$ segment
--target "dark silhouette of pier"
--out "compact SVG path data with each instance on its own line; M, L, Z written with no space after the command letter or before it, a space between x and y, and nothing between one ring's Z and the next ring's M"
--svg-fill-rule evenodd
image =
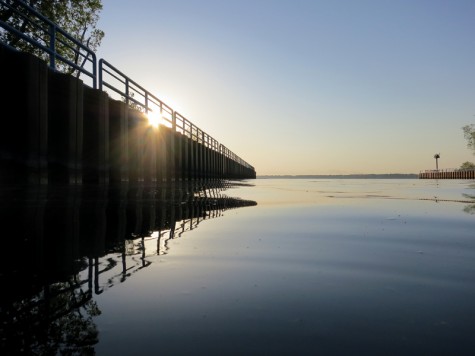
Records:
M90 49L63 31L55 24L22 1L10 2L0 1L1 5L9 9L22 19L44 30L44 38L30 38L18 28L0 20L0 30L32 46L42 54L38 57L18 50L0 41L0 66L1 90L0 97L2 124L0 132L0 183L7 184L29 183L38 184L79 184L83 183L104 184L126 182L134 184L154 185L158 183L202 179L243 179L256 177L255 169L237 155L104 59L98 60ZM56 49L59 45L68 47L84 65L79 66L58 53ZM75 75L62 73L57 70L58 62L64 67L71 67ZM153 114L160 118L161 124L157 127L151 125L148 117Z

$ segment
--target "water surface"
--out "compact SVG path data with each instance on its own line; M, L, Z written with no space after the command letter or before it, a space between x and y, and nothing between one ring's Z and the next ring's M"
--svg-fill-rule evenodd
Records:
M173 235L167 223L162 229L128 242L124 251L112 251L93 260L101 274L94 283L88 322L99 333L92 347L98 355L177 354L221 355L226 354L321 354L470 355L475 352L473 333L475 329L475 198L475 186L470 181L374 180L257 179L225 190L226 195L248 201L256 201L258 205L237 209L224 209L206 212L197 229L190 220L177 218ZM84 268L77 275L78 280L85 280L97 269Z
M474 216L465 212L474 202L463 194L474 195L473 187L462 181L375 180L257 180L254 187L241 187L229 190L227 194L257 201L258 206L228 212L224 218L204 224L199 230L172 245L170 254L112 296L103 295L103 315L97 319L102 332L98 350L108 352L114 350L147 351L155 345L166 353L247 354L472 354L475 346L472 336L475 326L475 251Z

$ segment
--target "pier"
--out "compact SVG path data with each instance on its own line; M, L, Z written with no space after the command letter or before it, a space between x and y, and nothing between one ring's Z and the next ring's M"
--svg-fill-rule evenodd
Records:
M256 177L255 169L251 165L104 59L97 59L94 53L25 3L19 1L14 8L8 2L0 1L3 6L9 7L25 20L44 25L46 42L26 36L19 30L0 20L0 28L42 52L43 58L22 52L0 41L0 66L1 90L0 98L2 125L0 136L0 184L110 184L123 182L142 185L154 185L159 183L203 179L247 179ZM56 40L70 47L85 65L79 66L58 54ZM72 74L66 74L58 70L59 63L63 68L70 66ZM150 115L157 117L158 125L151 125Z
M471 169L472 170L450 169L444 170L427 170L419 172L419 179L475 179L475 170Z

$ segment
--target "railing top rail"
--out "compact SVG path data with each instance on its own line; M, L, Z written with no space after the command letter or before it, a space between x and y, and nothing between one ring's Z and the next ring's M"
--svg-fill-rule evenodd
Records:
M468 172L475 171L475 168L445 168L447 169L429 170L421 170L420 173L441 173L460 172Z
M181 114L180 113L175 111L175 113L176 117L180 119L182 123L182 128L184 132L190 136L190 138L192 137L192 133L193 127L196 127L192 122L187 119Z
M99 89L103 89L103 86L113 87L113 85L109 84L104 80L103 76L103 72L106 72L117 80L130 88L130 84L133 84L133 88L135 93L138 88L142 93L143 97L155 104L160 106L161 109L166 111L169 113L173 113L174 111L171 107L161 100L125 74L107 61L101 58L99 61ZM120 91L120 89L115 88L118 93L123 94L125 98L130 100L141 106L145 111L153 110L147 102L141 102L136 99L132 96L125 92ZM104 68L104 64L108 68L114 71L113 73ZM123 78L116 77L114 73L118 75ZM127 87L124 89L128 89Z

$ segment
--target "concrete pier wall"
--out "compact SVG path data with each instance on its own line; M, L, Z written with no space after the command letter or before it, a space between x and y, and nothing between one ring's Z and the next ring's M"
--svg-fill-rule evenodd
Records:
M0 46L0 74L1 82L2 128L0 135L0 183L15 184L82 184L113 184L124 182L140 185L154 185L160 182L166 182L196 179L256 178L254 169L242 165L219 152L218 143L213 141L195 140L171 128L161 126L157 128L150 125L145 114L109 97L105 92L85 86L82 81L70 75L51 71L44 62L32 55L22 53Z

